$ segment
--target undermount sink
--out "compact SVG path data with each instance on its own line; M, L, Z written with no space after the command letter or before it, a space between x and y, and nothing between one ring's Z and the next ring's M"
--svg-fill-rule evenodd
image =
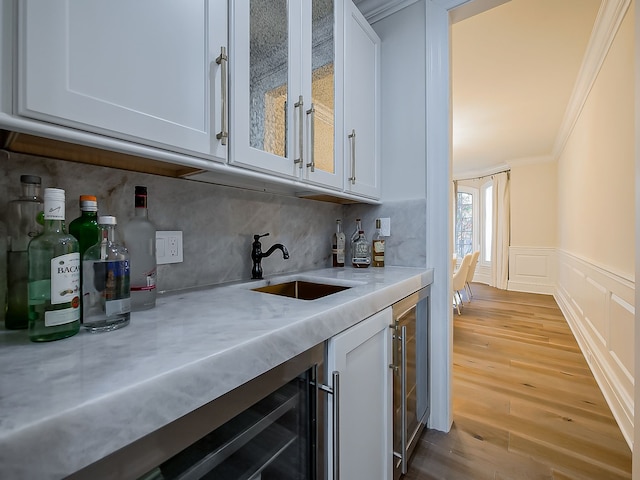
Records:
M351 286L317 283L309 281L295 280L276 284L270 284L260 287L251 289L254 291L304 300L314 300L320 298L351 288Z

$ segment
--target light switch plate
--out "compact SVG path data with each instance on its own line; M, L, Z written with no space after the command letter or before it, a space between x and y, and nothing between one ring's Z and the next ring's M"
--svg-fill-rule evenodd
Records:
M156 231L156 260L158 265L183 262L183 242L182 231Z

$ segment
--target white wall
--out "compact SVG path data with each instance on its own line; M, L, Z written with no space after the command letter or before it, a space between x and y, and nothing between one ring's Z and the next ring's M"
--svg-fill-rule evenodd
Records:
M510 176L511 214L511 230L509 254L509 290L551 294L555 291L556 277L557 212L557 164L553 161L518 161L512 163Z
M424 2L420 1L374 24L374 28L382 41L381 56L382 126L382 198L384 202L398 200L425 198L425 161L426 157L425 134L425 60L425 23Z
M632 3L623 21L558 162L558 273L556 297L625 437L631 443L633 439L634 383L635 276L634 195L635 188L634 151L634 7Z

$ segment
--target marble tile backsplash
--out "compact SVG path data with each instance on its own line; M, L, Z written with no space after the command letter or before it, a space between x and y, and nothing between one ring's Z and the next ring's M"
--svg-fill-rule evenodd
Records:
M43 187L56 187L66 190L67 223L79 215L78 198L81 194L97 195L100 214L116 215L121 229L133 213L133 192L136 185L147 185L149 196L149 216L159 230L179 230L183 231L184 263L160 265L158 269L158 289L165 291L250 279L252 266L250 256L253 234L270 233L262 241L264 252L274 243L284 243L291 256L285 261L278 250L261 262L266 275L295 272L330 266L330 239L335 227L335 218L342 218L347 237L351 236L356 216L361 216L367 235L372 236L377 216L391 216L392 235L387 240L387 261L388 265L425 266L426 251L425 238L425 200L391 203L380 206L362 205L340 205L203 183L191 180L171 178L0 151L0 163L3 174L0 180L0 206L20 195L20 174L41 175ZM5 221L6 208L0 208L0 220Z

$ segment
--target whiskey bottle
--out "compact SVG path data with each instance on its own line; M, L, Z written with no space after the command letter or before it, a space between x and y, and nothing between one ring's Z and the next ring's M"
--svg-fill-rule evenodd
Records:
M369 267L371 260L371 253L370 244L367 239L365 235L364 230L361 228L358 233L358 238L353 242L352 247L352 266L356 268L365 268Z
M28 291L29 311L28 332L30 340L36 342L52 341L74 335L79 331L81 302L80 301L80 258L78 241L71 235L66 233L64 228L65 212L65 190L47 187L44 194L44 232L30 241L28 248Z
M345 235L342 231L341 224L341 220L337 219L336 222L336 231L333 235L332 240L332 263L333 267L344 267L345 263L345 246L346 240Z
M115 230L117 221L115 216L101 216L98 220L101 230L101 240L86 251L82 262L83 276L82 300L83 310L83 326L92 333L109 331L124 327L129 324L131 307L130 290L130 275L129 254L126 248L117 244Z
M41 197L41 177L32 175L20 175L21 193L20 197L9 202L7 213L8 250L7 255L7 294L5 324L7 329L28 329L28 246L31 239L43 232L43 201Z
M372 267L384 267L385 247L385 241L384 237L381 232L381 220L376 218L376 231L373 237L372 249L373 251L373 256Z
M147 199L147 188L143 186L135 186L135 204L134 215L124 227L124 243L130 254L131 310L136 311L150 309L156 306L156 271L157 267L156 258L156 231L155 227L148 218Z

